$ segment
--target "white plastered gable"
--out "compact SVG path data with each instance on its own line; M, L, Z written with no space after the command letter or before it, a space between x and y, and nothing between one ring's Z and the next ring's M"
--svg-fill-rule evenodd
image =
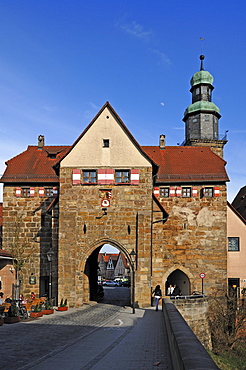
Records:
M106 167L120 168L141 167L150 167L151 163L138 148L136 144L131 140L128 134L124 130L120 122L108 106L106 106L93 123L68 154L60 163L61 167L95 168ZM109 147L104 147L104 140L109 140Z

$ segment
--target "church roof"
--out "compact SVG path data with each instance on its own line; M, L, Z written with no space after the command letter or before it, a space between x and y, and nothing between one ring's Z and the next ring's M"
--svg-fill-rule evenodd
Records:
M159 170L156 179L156 183L186 182L206 182L217 181L221 182L229 181L225 168L226 162L220 157L215 154L210 148L206 147L166 146L165 149L161 149L157 146L143 146L142 148L153 161L159 165Z

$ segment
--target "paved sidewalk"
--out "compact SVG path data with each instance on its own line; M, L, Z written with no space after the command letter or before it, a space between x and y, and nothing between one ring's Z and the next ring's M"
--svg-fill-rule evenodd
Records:
M72 344L54 353L42 361L42 358L38 364L27 368L34 370L58 369L69 370L85 369L102 370L106 370L157 369L172 369L163 316L161 311L155 312L153 307L146 309L136 309L135 316L132 312L131 308L127 307L121 309L113 319L108 321L104 326L81 338Z

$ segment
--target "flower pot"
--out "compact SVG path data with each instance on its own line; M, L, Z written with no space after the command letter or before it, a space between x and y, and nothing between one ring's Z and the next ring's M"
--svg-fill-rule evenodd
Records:
M44 315L54 314L52 313L54 313L54 309L46 309L42 311Z
M60 306L56 309L59 311L67 311L68 309L68 307L66 306L62 307Z
M20 316L15 316L13 317L8 316L4 317L4 323L9 324L20 322Z
M44 316L43 315L43 311L39 312L30 312L30 317L35 318Z

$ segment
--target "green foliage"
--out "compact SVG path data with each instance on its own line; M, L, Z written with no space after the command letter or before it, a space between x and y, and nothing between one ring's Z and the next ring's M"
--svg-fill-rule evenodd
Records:
M40 312L44 309L43 308L42 304L36 304L34 308L33 312Z
M44 306L45 308L45 310L49 310L53 308L53 304L51 298L49 301L48 298L45 302Z
M19 315L19 311L17 306L16 303L12 302L11 305L8 310L8 316L11 317L15 317Z
M65 302L62 297L60 304L60 307L66 307L67 305L67 299L65 299Z

